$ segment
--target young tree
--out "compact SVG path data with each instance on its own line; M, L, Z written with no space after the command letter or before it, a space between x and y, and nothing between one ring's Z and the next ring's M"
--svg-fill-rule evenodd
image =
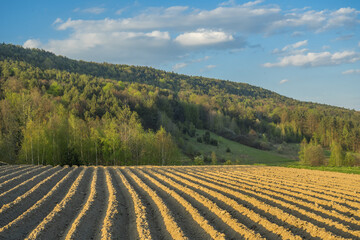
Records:
M338 142L334 141L333 142L330 149L331 153L329 161L329 165L332 166L342 166L344 162L344 154L342 146Z
M165 165L170 163L174 163L177 159L178 155L178 150L176 145L173 141L171 135L167 133L163 127L160 127L155 136L155 137L157 141L157 147L159 154L160 163L161 165Z
M211 164L213 165L217 165L218 162L217 159L216 153L213 151L211 154Z
M312 142L308 145L306 139L303 139L303 140L300 147L299 157L301 164L305 165L314 166L320 166L325 164L325 158L324 154L323 149L319 144L316 144Z

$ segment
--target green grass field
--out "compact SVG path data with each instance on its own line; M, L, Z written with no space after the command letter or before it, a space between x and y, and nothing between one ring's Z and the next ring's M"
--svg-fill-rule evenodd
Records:
M360 167L327 167L329 166L314 167L301 165L296 159L298 150L298 144L287 144L281 154L274 151L265 151L249 147L239 143L224 138L214 133L210 133L211 138L218 140L218 146L214 146L209 144L201 143L197 142L197 137L201 136L206 132L203 130L196 130L196 137L187 137L187 143L191 146L192 150L210 158L212 152L215 152L218 160L218 164L223 164L226 160L231 160L233 164L254 165L283 166L293 168L300 168L316 170L340 172L347 173L360 174ZM326 150L325 154L327 158L330 156L330 152ZM231 152L226 152L227 148L229 148ZM187 164L193 164L193 162L187 162Z
M314 170L329 171L346 173L359 174L360 174L360 167L338 167L320 166L318 167L306 166L298 164L288 164L290 165L285 165L286 167L295 168L309 169Z
M196 130L196 136L192 138L188 137L188 143L195 151L200 153L204 156L210 156L212 152L215 152L218 160L222 159L226 161L231 160L235 164L253 164L276 165L281 165L292 164L296 161L271 151L265 151L249 147L233 141L224 138L213 133L210 132L211 138L218 140L218 146L215 146L203 143L199 143L197 140L197 136L201 136L206 132L203 130ZM229 148L231 152L226 152L227 148ZM219 163L221 164L221 160Z

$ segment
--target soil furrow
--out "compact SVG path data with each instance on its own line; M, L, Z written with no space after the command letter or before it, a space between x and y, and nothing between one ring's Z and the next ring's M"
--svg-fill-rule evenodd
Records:
M333 209L325 209L318 205L319 200L315 198L304 198L290 191L282 190L284 189L279 190L275 188L266 186L269 184L263 182L259 183L245 178L245 179L237 177L237 178L226 176L219 174L207 172L207 173L200 172L196 172L196 174L215 180L219 181L225 184L229 184L234 187L238 190L247 190L260 192L278 200L284 201L297 207L304 209L309 212L312 212L324 218L329 219L347 225L352 229L360 230L360 221L345 215L339 213ZM327 202L330 204L330 201Z
M68 233L65 231L64 235L66 234L65 238L70 239L101 239L101 229L103 221L104 220L107 208L108 194L106 183L106 179L104 167L96 167L97 170L95 180L97 182L91 185L92 194L87 200L85 205L77 216L75 220L76 226L70 229Z
M201 216L197 209L177 193L153 178L143 170L133 170L136 174L145 183L158 193L169 207L172 212L175 219L179 226L189 238L194 239L206 239L210 238L215 239L225 239L224 234L214 229L205 218Z
M29 208L40 199L49 191L56 185L58 181L62 179L67 173L70 169L61 169L54 173L36 185L25 193L15 198L15 200L7 202L4 201L5 204L3 204L0 210L0 215L3 221L0 222L0 228L8 223L5 221L11 221L19 215L24 211ZM13 193L16 194L16 192Z
M152 205L160 214L166 230L169 234L171 239L187 239L182 230L175 221L174 217L173 217L171 212L160 197L158 196L157 192L154 191L149 187L141 180L128 169L125 169L125 171L129 177L131 177L134 181L149 197L150 201L149 201ZM164 236L164 237L169 238L169 237Z
M51 211L55 207L57 203L61 201L66 193L70 187L72 183L79 173L79 168L72 168L60 181L58 180L56 184L46 195L42 195L43 197L20 215L5 226L0 229L0 237L4 237L6 239L24 239Z
M95 188L97 176L97 170L98 169L94 168L91 173L91 184L88 184L87 189L83 190L85 191L80 193L84 195L84 200L78 208L75 209L80 209L80 211L75 213L74 220L70 222L69 223L66 229L63 233L62 239L73 239L73 235L78 226L81 219L89 208L94 199L96 192L95 193Z
M177 174L182 177L185 178L185 177L193 183L199 184L207 188L208 191L213 191L224 196L230 200L227 201L233 201L236 203L241 203L248 205L249 208L257 209L262 211L268 215L268 219L272 219L271 215L281 221L282 223L279 222L279 226L287 226L290 224L299 230L289 227L289 228L293 234L301 234L299 235L311 234L312 237L322 237L333 238L336 236L322 228L320 228L309 222L303 221L292 215L287 213L276 207L271 206L264 202L262 202L253 197L248 196L232 190L230 189L224 188L212 183L201 180L197 177L190 176L189 174L178 171ZM274 219L270 220L274 222Z
M260 233L263 237L272 239L276 238L293 239L300 239L300 236L296 236L288 229L280 225L273 222L274 219L269 220L260 214L254 212L254 207L250 208L251 204L246 204L246 205L239 203L228 197L222 194L217 191L212 190L192 180L190 182L188 177L184 177L182 173L177 172L169 170L165 171L158 169L163 173L179 182L181 182L195 191L213 201L222 208L223 208L250 228L255 230ZM248 222L242 217L244 216L253 222ZM233 213L237 212L238 214Z
M72 208L80 207L80 205L83 201L84 195L84 189L85 191L90 177L90 172L89 168L82 168L80 173L72 184L70 188L64 197L54 208L32 232L28 235L26 239L53 239L61 237L62 233L63 233L67 223L66 219L72 219L74 212ZM86 171L88 173L85 175Z
M227 239L261 239L260 234L255 233L253 230L247 227L236 219L232 217L230 213L225 210L221 208L216 204L204 196L194 191L190 188L177 182L153 169L150 171L148 171L149 174L160 181L162 184L166 185L171 188L192 204L197 209L201 212L208 221L212 223L216 229L225 233ZM250 223L254 225L254 222ZM246 220L249 222L251 220Z
M47 169L52 168L49 166L42 166L30 170L24 173L14 177L0 184L0 190L1 192L5 192L14 187L14 186L18 186L22 183L27 181L29 179L43 172Z
M0 184L1 184L10 179L14 177L15 176L20 175L25 172L35 168L38 166L26 166L19 169L16 169L13 171L7 174L0 176Z
M343 225L343 224L333 220L328 216L323 217L319 212L315 212L310 209L310 211L302 206L301 208L296 205L300 205L281 199L275 199L272 195L268 195L264 194L265 190L256 189L248 190L243 187L234 187L233 182L225 182L225 183L220 180L212 179L206 176L203 176L199 173L188 173L195 177L209 183L213 183L221 187L223 190L228 189L253 198L268 205L290 214L299 219L306 222L310 222L315 225L339 236L349 238L355 238L360 237L360 231L353 230L347 226ZM235 197L235 195L229 196L231 193L224 193L230 197Z
M62 170L59 166L55 168L50 168L32 177L17 185L10 184L12 185L8 186L11 188L6 191L2 192L0 195L0 206L1 206L5 203L10 202L17 198L19 196L26 193L27 192L42 181L55 173Z
M106 184L109 195L107 203L107 208L101 231L101 239L105 239L107 240L112 239L112 235L114 230L114 223L115 215L118 215L118 211L117 208L119 204L116 197L117 193L114 187L109 171L109 167L106 167L105 170Z
M339 199L334 205L334 201L324 199L327 195L323 195L321 199L318 195L314 196L314 195L306 191L304 191L295 187L288 187L279 183L277 183L275 179L269 180L253 180L252 178L243 176L239 174L232 174L232 176L226 175L216 172L206 172L211 175L216 176L223 179L229 179L247 185L255 184L255 185L260 187L260 188L269 190L274 192L283 194L287 196L294 197L324 209L330 211L335 214L343 220L343 217L348 219L354 217L358 219L356 221L360 223L360 218L353 215L359 214L358 211L352 209L336 203L343 203L347 202L342 200L344 199ZM206 173L203 170L202 173ZM333 212L336 211L337 213Z
M124 236L128 239L151 239L150 229L149 227L148 220L146 217L146 207L141 200L139 196L124 176L119 169L116 169L116 176L118 191L122 192L124 197L124 205L127 206L127 210L128 228L125 225L125 229L128 229L129 234Z

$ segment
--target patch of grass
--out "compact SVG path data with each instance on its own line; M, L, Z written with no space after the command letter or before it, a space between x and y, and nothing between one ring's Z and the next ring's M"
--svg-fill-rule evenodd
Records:
M306 166L299 164L288 164L290 165L286 165L286 167L304 169L318 170L325 171L329 171L345 173L360 174L360 166L354 167L339 167L321 166L316 167L310 166Z
M215 151L218 160L223 160L223 162L219 161L219 165L226 161L230 159L233 163L240 164L252 164L277 165L284 165L293 163L296 161L286 157L282 156L276 153L269 151L265 151L249 147L233 141L224 138L214 133L210 133L210 137L218 141L218 146L214 146L209 144L201 143L197 141L197 137L202 136L205 132L205 130L197 130L194 138L189 137L187 142L195 152L198 152L203 155L210 157L211 152ZM231 151L227 151L228 148Z

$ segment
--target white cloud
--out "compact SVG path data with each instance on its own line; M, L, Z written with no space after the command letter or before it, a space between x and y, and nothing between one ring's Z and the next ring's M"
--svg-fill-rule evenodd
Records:
M282 67L291 66L312 67L332 65L337 65L345 63L352 63L360 60L360 53L352 51L344 51L342 52L337 52L333 53L327 52L322 52L316 53L310 52L306 54L289 55L281 58L279 62L275 63L266 63L262 66L267 67Z
M287 82L289 82L289 80L287 79L282 79L279 83L279 84L283 84Z
M26 45L35 45L55 53L78 59L100 61L124 62L134 64L155 64L169 60L173 61L186 54L206 49L226 49L231 52L237 49L243 49L247 44L243 36L250 36L254 34L260 34L267 35L286 32L295 33L319 32L334 28L343 29L359 25L359 12L352 8L347 8L335 10L324 10L320 11L310 10L283 11L280 7L274 4L259 4L263 1L257 0L241 4L231 1L209 10L188 8L188 6L174 6L166 8L146 9L139 14L128 18L123 17L89 20L80 18L63 20L59 18L54 21L54 26L57 31L69 30L66 36L61 39L53 39L43 43L27 42ZM285 50L293 55L303 55L309 50L300 48L306 44L302 41ZM107 9L99 7L84 9L79 9L75 11L96 14L102 13ZM119 14L124 10L120 9Z
M281 49L277 49L277 48L272 51L273 54L278 54L288 52L286 51L291 50L291 53L294 54L294 53L298 54L306 52L308 49L295 50L300 47L305 46L308 44L308 40L302 40L304 41L295 42L297 43L287 45L280 50Z
M50 40L47 44L42 46L44 48L55 53L78 59L97 61L105 61L117 63L140 64L150 65L156 63L174 59L174 56L176 56L183 52L183 51L173 44L171 40L168 32L153 31L151 32L113 32L109 33L105 32L97 32L93 33L89 32L75 32L70 38L63 40Z
M178 70L187 66L189 64L182 62L184 63L179 63L175 64L172 68L174 70Z
M53 23L53 25L63 23L63 20L61 18L57 18Z
M274 21L270 23L269 32L288 31L299 29L305 29L314 31L319 33L325 31L332 29L350 28L355 26L359 24L358 16L360 15L360 12L353 8L342 8L333 11L327 10L323 10L319 11L311 10L304 12L298 12L290 13L283 15L283 17L278 20Z
M228 1L220 3L220 6L232 6L236 5L236 1L234 0L228 0Z
M207 65L206 67L207 69L211 69L216 68L216 65Z
M204 29L198 29L197 31L184 33L176 37L175 41L184 46L194 46L209 45L232 41L234 40L234 37L230 34L220 31L216 31Z
M122 13L126 11L127 8L123 8L119 9L115 12L117 15L121 15Z
M177 70L185 67L189 65L194 63L198 63L206 61L210 59L210 57L208 56L206 56L202 58L193 59L185 62L181 62L176 64L172 67L173 70ZM209 66L211 66L210 64Z
M251 1L243 4L242 6L245 7L251 7L259 4L263 2L263 0L257 0L255 1Z
M341 73L345 75L352 74L360 74L360 69L352 69L348 70Z
M38 40L34 39L30 39L26 41L23 45L24 48L40 48L41 44L42 43Z

